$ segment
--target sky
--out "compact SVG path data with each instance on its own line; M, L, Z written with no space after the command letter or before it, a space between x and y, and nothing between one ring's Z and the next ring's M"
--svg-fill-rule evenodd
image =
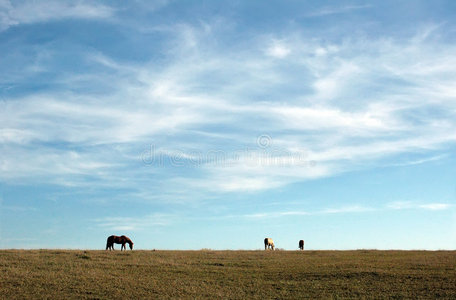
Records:
M135 249L262 249L264 237L273 238L278 249L297 250L299 240L304 238L306 249L456 249L456 1L163 1L0 1L0 248L25 248L104 249L108 235L127 235L135 242Z

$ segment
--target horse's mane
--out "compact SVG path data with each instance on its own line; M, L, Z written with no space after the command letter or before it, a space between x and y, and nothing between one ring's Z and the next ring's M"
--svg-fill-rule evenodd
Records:
M126 242L130 244L134 244L133 243L131 240L131 239L124 235L122 235L121 238L125 239Z

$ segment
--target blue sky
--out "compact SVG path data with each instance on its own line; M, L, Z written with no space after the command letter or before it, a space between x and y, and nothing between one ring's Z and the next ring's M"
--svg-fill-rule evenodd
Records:
M261 249L264 236L273 238L278 248L297 249L298 240L305 239L307 249L456 249L456 2L452 1L114 1L1 1L0 6L0 248L75 248L104 249L107 235L129 235L138 249Z

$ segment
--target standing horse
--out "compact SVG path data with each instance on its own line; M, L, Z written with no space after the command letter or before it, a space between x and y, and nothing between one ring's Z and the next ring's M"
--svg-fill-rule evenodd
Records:
M274 249L274 243L272 239L270 238L265 238L264 240L265 250L269 249L270 247L273 251Z
M300 240L299 243L299 248L300 250L304 250L304 240Z
M125 244L128 243L131 250L133 249L133 243L130 238L126 237L125 235L119 236L112 235L108 237L107 240L106 250L115 250L114 247L114 243L118 244L122 244L121 248L121 252L123 248L124 249L126 250L126 248Z

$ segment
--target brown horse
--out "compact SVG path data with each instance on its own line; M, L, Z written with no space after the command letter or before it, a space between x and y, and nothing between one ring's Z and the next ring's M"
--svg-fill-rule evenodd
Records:
M130 238L127 237L123 235L119 237L119 236L112 235L108 237L107 241L106 250L110 249L115 250L114 247L114 243L118 244L122 244L121 248L121 252L123 248L124 249L126 250L126 248L125 244L128 243L131 250L133 249L133 243Z
M299 243L299 248L300 250L304 250L304 240L300 240Z

